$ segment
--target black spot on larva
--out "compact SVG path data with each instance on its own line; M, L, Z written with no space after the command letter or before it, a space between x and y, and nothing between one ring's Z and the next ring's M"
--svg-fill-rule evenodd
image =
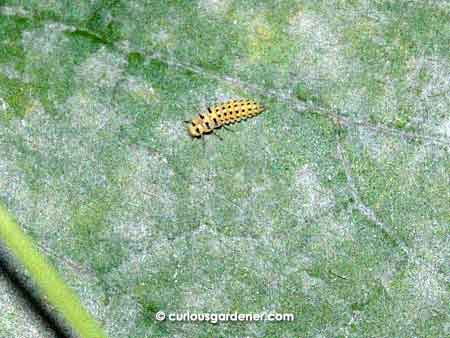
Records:
M212 113L211 108L209 106L207 109L209 113Z
M209 123L207 122L205 122L205 124L208 130L209 129L210 129Z
M243 113L246 111L244 110L240 111Z
M200 114L199 113L199 117L202 119L204 119L204 115Z
M219 119L221 116L221 114L218 114Z
M195 129L197 133L201 133L200 132L199 128L197 128Z
M229 105L228 108L231 108L231 105Z
M218 125L217 119L214 117L213 120L216 125Z
M215 112L218 112L220 110L217 108L216 107Z
M195 122L191 122L192 126L195 126L196 125Z
M227 112L224 112L224 116L227 116Z

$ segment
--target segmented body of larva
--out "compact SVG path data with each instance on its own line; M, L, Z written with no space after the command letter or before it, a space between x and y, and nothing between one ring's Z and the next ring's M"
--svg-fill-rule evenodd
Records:
M240 99L242 100L232 100L207 108L207 112L200 113L189 122L188 131L191 136L199 138L205 134L212 133L214 129L246 119L257 115L264 111L264 107L256 102L251 100Z

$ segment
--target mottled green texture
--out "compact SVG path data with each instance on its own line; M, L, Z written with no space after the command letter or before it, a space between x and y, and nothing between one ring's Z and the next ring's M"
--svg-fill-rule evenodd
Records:
M173 337L421 337L440 338L450 335L450 267L450 114L449 1L287 1L200 0L196 1L85 1L73 3L50 1L7 1L0 9L0 197L79 294L86 307L102 321L109 335L116 338ZM189 139L183 122L211 104L231 98L253 98L268 107L262 115L232 127L234 132L219 130L223 142L211 135L203 142ZM157 322L153 317L158 312L293 312L295 322L220 323ZM8 320L1 318L0 327L8 327Z

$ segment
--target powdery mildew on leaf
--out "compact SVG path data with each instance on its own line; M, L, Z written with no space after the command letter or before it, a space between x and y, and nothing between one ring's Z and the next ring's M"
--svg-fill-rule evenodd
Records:
M49 173L39 179L44 197L33 196L32 192L34 188L26 178L28 174L18 164L22 155L16 151L11 151L6 141L0 152L4 153L2 164L3 164L2 177L10 177L4 181L6 185L1 189L5 194L7 200L21 201L21 210L15 211L19 221L31 230L38 232L41 238L45 238L45 247L53 247L59 245L57 240L52 241L52 234L57 232L61 235L65 234L65 230L68 223L68 217L66 210L69 200L64 191L64 177L56 178ZM25 148L36 156L30 156L29 160L34 168L40 168L44 173L47 169L40 161L53 162L55 157L63 158L59 142L59 135L55 130L55 123L37 102L24 119L13 121L12 126L15 137L20 137L23 142ZM0 139L4 137L11 137L11 130L0 128ZM55 199L55 194L63 193ZM34 210L39 210L38 214Z
M21 73L16 69L13 63L7 64L9 63L5 63L1 64L0 62L0 74L4 75L5 76L9 79L22 79L23 77Z
M153 229L160 219L154 216L161 215L166 222L176 222L176 195L172 193L166 183L173 179L174 174L171 170L166 160L141 148L129 147L128 157L125 165L120 168L118 175L124 200L123 207L127 208L128 212L124 214L116 214L112 215L111 220L115 232L125 241L129 243L136 242L137 245L146 247L148 242L155 240L155 234Z
M396 137L388 137L390 136L381 137L376 131L363 128L359 128L358 135L354 135L355 140L356 144L360 144L362 147L361 151L366 151L372 160L378 163L382 166L389 161L395 160L403 150L406 145L404 141L400 140ZM349 139L353 139L353 135L352 137Z
M440 224L431 219L428 221L423 221L415 226L415 237L412 244L415 249L415 254L411 259L413 265L408 274L411 297L413 297L417 303L418 308L425 308L430 307L440 312L446 312L446 307L450 300L450 296L446 291L446 286L448 281L446 275L446 269L450 255L449 238L441 235L446 233L446 224Z
M105 329L110 332L113 332L114 336L121 337L126 337L131 334L135 334L136 336L145 338L150 337L152 333L151 330L143 330L137 333L135 328L139 326L137 321L141 318L141 310L132 295L125 293L114 298L105 308L105 318L109 318L105 325Z
M22 36L22 42L28 54L29 60L32 61L37 55L43 58L48 57L57 52L62 52L61 48L64 42L70 40L63 33L69 30L69 26L59 23L48 23L41 29L30 31L25 31Z
M161 121L159 125L155 129L155 135L163 140L165 145L170 147L170 146L174 147L177 143L186 138L186 134L185 125L182 121L178 120L164 120L166 121Z
M447 306L450 299L446 290L447 283L447 279L440 269L431 262L425 262L421 259L417 259L415 268L409 270L408 277L410 288L410 297L416 305L418 309L432 308L444 312L447 310Z
M449 138L450 138L450 119L446 120L445 119L440 127L438 127L438 132Z
M248 21L247 28L248 32L247 37L249 60L250 63L256 63L265 57L266 50L270 48L274 38L274 34L271 27L267 22L265 16L266 13L260 12L256 12L251 14L252 19Z
M311 217L323 213L323 211L333 207L334 203L331 192L321 187L319 179L311 168L307 165L306 165L298 171L295 180L295 186L297 190L297 199L296 203L300 208L300 217Z
M121 116L119 116L112 106L107 103L103 102L97 98L80 91L68 98L64 105L64 108L69 115L71 126L76 129L92 135L101 131L113 132L119 129L122 124L116 120L121 119L126 125L126 120Z
M211 13L215 15L225 14L230 5L230 0L199 0L198 2L198 6L203 10L206 12Z
M424 46L419 36L440 14L435 8L447 9L444 4L376 3L357 1L310 2L294 9L285 1L270 5L206 0L186 6L140 1L121 2L123 8L114 12L108 2L99 2L89 17L110 24L108 28L122 39L116 44L103 49L100 42L93 42L95 52L72 42L86 39L65 34L65 21L86 23L86 1L79 12L48 1L35 4L36 13L57 13L59 24L42 23L41 28L28 28L19 39L25 49L25 74L10 56L0 68L8 79L17 79L30 85L31 99L25 105L25 118L0 129L0 178L0 192L25 226L43 239L60 257L73 255L78 247L82 271L89 270L89 278L66 267L64 259L56 258L69 282L74 284L115 337L192 336L297 336L299 330L310 336L404 336L411 335L437 337L433 332L449 330L444 318L448 296L444 278L448 256L445 189L447 154L429 140L448 137L447 61L432 52L439 42L431 41L426 56L414 54ZM266 97L272 108L268 115L238 126L238 132L221 142L212 138L205 148L188 140L182 121L196 113L192 108L247 95ZM216 311L220 309L297 311L299 320L277 326L259 322L238 326L231 324L154 323L153 309L174 310L185 308ZM304 110L291 92L297 81L322 101ZM54 77L71 81L56 104L59 123L45 110L54 99ZM67 232L73 213L82 215L89 236ZM323 122L333 111L343 116L342 130ZM97 237L89 235L98 213L104 215ZM131 75L126 64L130 53L139 54ZM14 16L22 17L21 7L5 9L15 25ZM407 251L399 247L395 237L406 237ZM334 152L334 134L340 131L338 152ZM104 34L103 30L90 22L92 34ZM116 254L119 258L105 267L100 264ZM40 82L42 69L51 82ZM112 207L102 200L112 195ZM418 13L402 12L420 6ZM417 143L420 138L429 137L423 146ZM381 49L388 57L374 57ZM185 34L186 28L194 30L196 35ZM322 119L311 112L320 110ZM428 290L417 290L422 283ZM129 122L125 116L137 117Z
M7 112L8 108L9 108L9 106L5 100L1 97L0 98L0 114Z
M345 80L349 77L347 60L344 57L342 47L339 43L339 33L335 31L326 18L302 11L299 11L291 16L289 21L290 25L287 30L287 32L291 38L298 42L300 49L296 62L298 66L298 76L308 83L314 86L319 86L327 80L335 81L337 83ZM358 64L353 64L354 68Z
M77 78L80 84L80 86L95 89L93 88L100 89L113 88L116 84L123 76L124 68L126 65L126 61L122 55L108 51L105 47L101 47L98 51L89 57L78 69L77 74L78 72Z
M0 14L6 16L10 16L14 17L16 16L23 17L27 17L30 15L29 11L28 11L21 6L0 6Z
M71 27L61 23L49 23L40 28L22 33L22 43L24 50L26 59L23 75L23 82L42 81L39 77L40 73L38 70L42 67L53 72L54 76L63 77L64 63L63 56L66 52L66 44L71 40L64 33L71 30Z
M127 87L127 91L132 94L131 95L137 99L142 100L146 104L150 104L153 102L158 100L158 95L152 85L143 79L139 77L133 76L128 76L123 86Z

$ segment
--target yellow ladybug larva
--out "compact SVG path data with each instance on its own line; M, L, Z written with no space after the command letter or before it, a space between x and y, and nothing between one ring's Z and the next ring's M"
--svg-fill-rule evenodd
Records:
M243 100L232 100L207 108L207 112L203 112L199 114L190 121L185 121L189 123L188 130L189 133L192 137L199 138L205 134L212 133L216 129L226 125L235 123L243 119L249 118L257 115L264 111L264 107L254 101L242 99Z

